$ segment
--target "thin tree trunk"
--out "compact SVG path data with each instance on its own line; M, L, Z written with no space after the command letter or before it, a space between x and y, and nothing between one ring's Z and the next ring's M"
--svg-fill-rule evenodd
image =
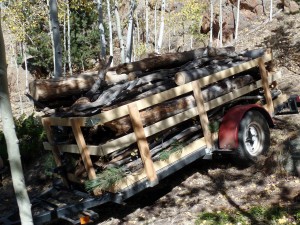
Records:
M135 44L139 44L140 42L140 30L139 23L138 14L136 11L136 17L137 31L137 43Z
M237 3L237 11L236 16L235 31L235 40L237 40L238 36L238 31L239 21L240 7L240 0L238 0Z
M223 25L222 10L222 0L220 0L219 3L220 12L218 13L220 14L219 17L219 21L220 33L219 31L220 35L220 40L219 38L220 42L219 47L222 47L223 45L223 30L222 23Z
M53 32L51 22L50 16L51 18L50 14L50 10L49 9L48 18L49 24L49 28L51 40L52 48L53 59L54 71L56 66L55 61L55 49L54 45ZM50 5L49 0L47 0L47 4L50 9Z
M154 42L155 42L154 44L155 48L155 52L159 51L157 49L157 2L155 3L154 16Z
M121 29L121 24L118 8L118 1L116 0L115 3L115 9L116 23L118 36L120 44L121 54L121 63L124 63L125 61L125 48L124 44L123 37Z
M149 39L149 23L148 19L149 21L148 14L149 14L148 7L148 0L146 0L145 3L145 12L146 10L145 14L147 15L145 15L146 19L145 17L146 25L146 50L148 49Z
M133 28L135 4L135 0L131 0L130 3L130 11L129 15L128 30L127 36L126 51L126 62L131 62L132 49L133 33Z
M161 11L161 16L160 31L158 41L158 54L161 51L163 39L164 31L164 22L165 6L165 0L162 0Z
M67 2L67 13L68 29L68 60L69 68L70 76L72 76L73 75L72 68L71 50L71 36L70 31L71 33L70 28L71 30L70 25L70 13L69 0Z
M66 37L66 11L64 11L64 16L63 31L63 41L64 51L63 70L63 76L66 77L66 54L67 50ZM65 4L67 5L67 3L65 0Z
M55 0L51 0L49 1L50 19L52 27L53 38L55 53L55 57L54 76L56 78L61 77L62 73L62 53L60 35L58 18L57 1Z
M113 56L113 43L112 30L112 26L111 13L110 0L106 0L107 4L107 10L108 18L109 34L109 52L110 56ZM113 62L112 60L111 66L113 66Z
M5 137L7 148L9 162L10 164L12 180L16 198L19 209L20 218L22 225L33 225L33 221L31 209L31 205L26 188L21 161L20 153L19 149L18 140L16 134L14 122L9 97L7 77L7 68L4 41L2 31L1 22L0 24L0 31L1 29L0 38L0 114L2 115L3 127L3 132Z
M211 0L210 3L210 42L209 44L212 48L213 36L213 17L214 13L213 10L213 6L214 0Z
M19 78L20 74L19 72L19 68L16 57L17 57L15 51L14 47L13 49L12 47L13 51L13 56L14 54L13 61L14 62L16 69L16 80L18 95L20 103L21 113L22 115L23 113L23 103L21 95L20 87L19 82Z
M105 34L103 20L102 2L102 0L97 0L98 4L97 6L98 10L99 20L99 29L100 35L101 51L101 59L105 61L106 53L106 45Z
M270 0L270 21L272 21L273 7L273 2L274 1Z
M27 56L27 52L26 54L27 46L25 42L23 45L23 51L25 66L25 92L28 93L29 93L29 88L28 75L28 71Z

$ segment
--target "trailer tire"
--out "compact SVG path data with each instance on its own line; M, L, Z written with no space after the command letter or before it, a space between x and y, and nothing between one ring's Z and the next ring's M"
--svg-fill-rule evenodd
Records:
M241 121L239 126L238 137L238 143L239 141L237 152L237 158L240 163L244 163L248 164L250 163L254 163L258 161L259 157L265 154L269 148L270 144L270 132L268 123L264 116L260 112L256 110L251 110L246 113Z

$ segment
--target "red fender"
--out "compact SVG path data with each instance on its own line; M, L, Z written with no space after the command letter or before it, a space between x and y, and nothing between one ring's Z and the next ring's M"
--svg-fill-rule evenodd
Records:
M255 104L250 104L246 105L239 105L232 108L227 112L225 116L224 116L219 129L219 148L222 149L237 149L238 147L238 137L239 125L244 116L247 111L252 110L256 110L260 112L266 119L270 127L273 127L274 125L273 121L270 115L262 106Z

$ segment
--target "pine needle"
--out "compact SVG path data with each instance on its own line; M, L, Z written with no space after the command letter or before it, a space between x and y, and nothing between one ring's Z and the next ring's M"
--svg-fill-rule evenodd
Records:
M105 190L109 188L117 182L121 180L125 175L125 173L123 169L121 168L111 167L113 168L108 168L100 174L98 174L96 179L86 181L85 184L85 189L89 192L93 191L96 188L100 188L101 190Z

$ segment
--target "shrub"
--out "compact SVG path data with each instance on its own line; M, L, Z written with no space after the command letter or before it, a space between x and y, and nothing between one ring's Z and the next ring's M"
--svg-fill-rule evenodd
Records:
M40 156L42 148L43 148L42 143L45 137L45 133L41 124L39 120L38 120L33 114L27 117L24 115L14 121L16 129L17 136L19 140L19 144L20 152L23 163L28 164L32 160ZM4 135L2 131L0 131L0 155L5 161L8 157L6 144Z

